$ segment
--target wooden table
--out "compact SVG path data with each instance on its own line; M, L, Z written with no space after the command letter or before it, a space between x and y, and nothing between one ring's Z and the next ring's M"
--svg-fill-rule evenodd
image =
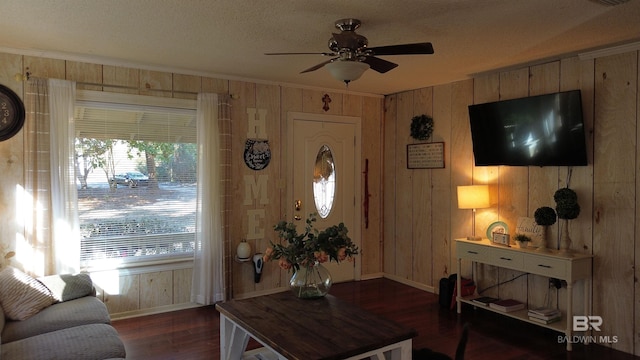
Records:
M408 328L329 295L323 298L310 300L299 299L288 291L279 293L217 304L216 308L220 313L220 336L221 360L256 359L297 359L301 360L324 359L361 359L365 358L378 359L411 360L412 338L418 334L414 329ZM265 347L255 351L245 353L250 336Z

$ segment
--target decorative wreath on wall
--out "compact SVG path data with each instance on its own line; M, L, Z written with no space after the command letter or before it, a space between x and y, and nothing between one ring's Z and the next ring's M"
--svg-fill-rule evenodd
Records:
M411 123L411 137L417 140L427 140L431 137L433 130L433 118L427 115L423 114L422 115L414 116Z

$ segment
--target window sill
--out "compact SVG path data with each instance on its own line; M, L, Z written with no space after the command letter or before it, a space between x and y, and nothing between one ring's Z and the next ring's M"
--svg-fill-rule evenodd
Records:
M91 273L114 271L118 271L121 275L128 275L170 270L188 269L193 267L193 256L187 257L177 257L151 260L119 263L105 263L98 265L92 265L81 268L82 270Z

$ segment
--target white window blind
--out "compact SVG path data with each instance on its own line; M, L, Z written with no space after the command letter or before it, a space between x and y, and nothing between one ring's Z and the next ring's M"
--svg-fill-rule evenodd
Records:
M195 229L197 149L196 144L196 109L78 101L76 108L76 172L78 176L78 196L81 236L81 261L84 266L97 266L103 262L126 262L192 256L194 244Z

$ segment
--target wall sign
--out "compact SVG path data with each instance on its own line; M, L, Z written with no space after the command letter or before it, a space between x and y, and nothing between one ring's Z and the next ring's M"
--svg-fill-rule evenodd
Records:
M255 170L261 170L267 167L271 159L271 151L269 145L268 140L258 139L247 139L245 143L244 155L244 159L245 163L250 169Z
M443 168L445 167L444 160L444 142L437 142L433 143L411 144L407 144L407 169L420 169Z

